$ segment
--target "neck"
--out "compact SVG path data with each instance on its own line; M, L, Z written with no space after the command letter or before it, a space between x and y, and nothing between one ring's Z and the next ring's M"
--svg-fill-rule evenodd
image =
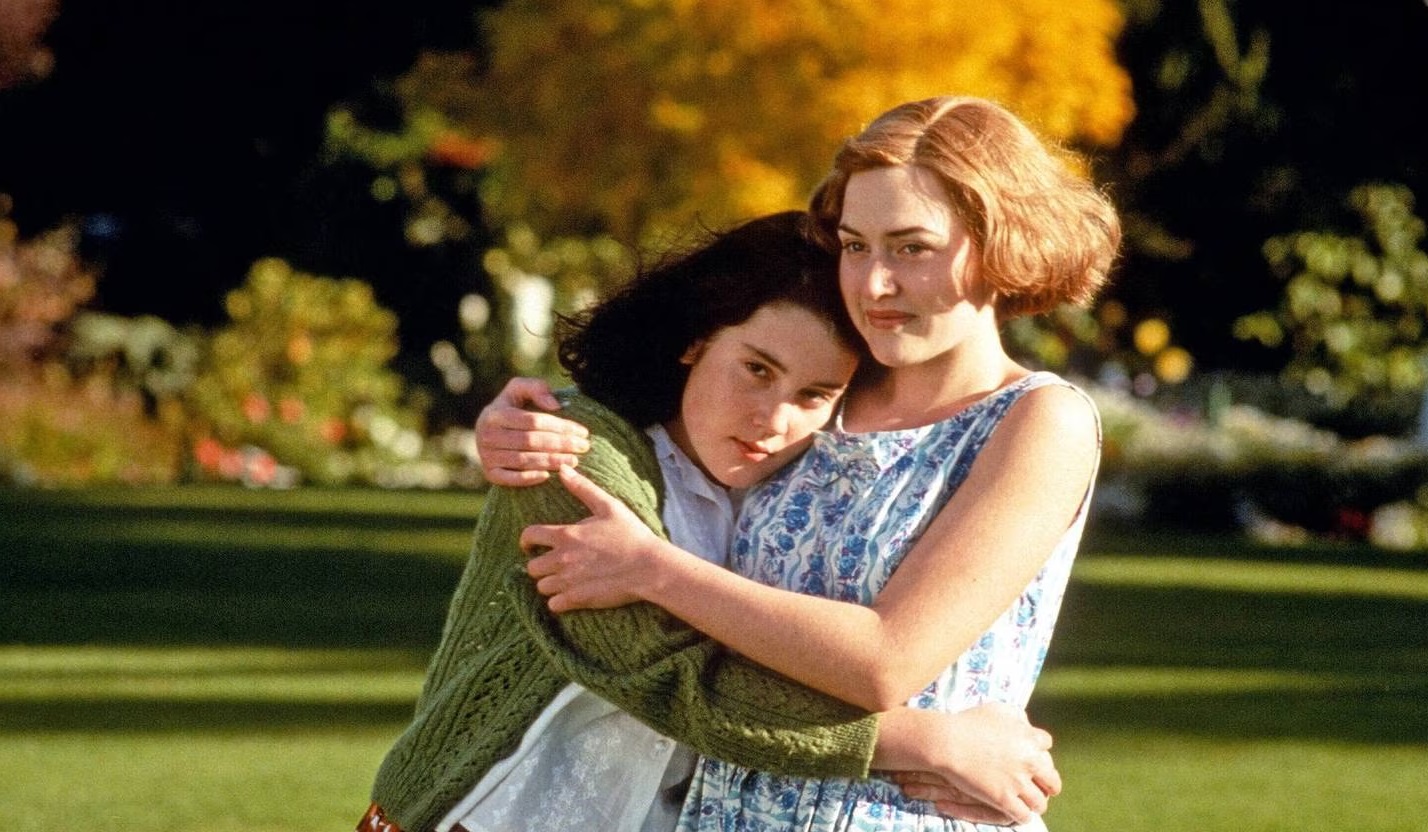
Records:
M991 337L968 338L946 353L924 362L902 367L871 366L848 395L843 422L845 428L854 432L904 429L927 425L946 419L1029 372L1011 359L1004 350L994 329Z

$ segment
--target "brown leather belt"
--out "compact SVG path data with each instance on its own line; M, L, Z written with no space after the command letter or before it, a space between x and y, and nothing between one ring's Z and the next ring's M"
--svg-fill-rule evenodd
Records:
M373 802L357 827L355 832L404 832L397 824L386 817L382 809L377 804ZM468 832L465 827L458 823L451 827L450 832Z
M395 822L387 819L382 810L377 804L373 802L356 828L357 832L404 832Z

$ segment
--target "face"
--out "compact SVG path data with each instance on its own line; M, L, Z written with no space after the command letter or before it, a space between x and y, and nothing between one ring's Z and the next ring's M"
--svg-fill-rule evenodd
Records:
M962 221L955 215L943 184L930 170L917 166L895 166L856 172L848 179L840 223L840 286L851 315L877 361L889 367L906 367L948 356L971 333L984 331L989 319L995 332L995 315L979 275L980 253Z
M683 395L679 417L667 425L673 439L710 477L728 487L748 488L788 463L811 443L812 434L829 420L838 399L851 379L858 359L836 339L832 325L822 317L794 304L777 303L764 306L742 324L725 328L690 347L682 360L691 367Z

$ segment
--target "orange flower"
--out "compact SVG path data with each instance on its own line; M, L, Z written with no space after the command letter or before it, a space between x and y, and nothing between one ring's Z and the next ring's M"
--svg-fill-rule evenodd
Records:
M347 428L346 423L339 419L332 418L323 421L319 428L319 435L326 441L331 444L335 445L341 442L347 436Z
M204 437L195 443L193 448L194 458L203 469L212 472L217 471L225 449L223 445L212 437Z
M265 421L270 413L270 406L266 398L257 393L251 393L244 397L241 407L242 413L250 422L257 423Z
M280 401L278 410L279 416L283 422L290 424L294 424L300 421L305 414L305 404L299 399L289 397L285 397Z

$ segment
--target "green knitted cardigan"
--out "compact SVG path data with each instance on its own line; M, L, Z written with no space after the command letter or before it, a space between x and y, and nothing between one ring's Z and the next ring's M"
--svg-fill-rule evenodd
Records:
M819 693L735 655L652 604L635 604L615 609L551 615L522 567L519 532L530 523L573 523L590 513L553 478L539 487L491 489L476 525L472 551L449 608L440 644L429 665L413 720L381 763L371 797L406 832L431 830L497 761L514 752L527 729L562 688L574 680L664 734L686 743L700 753L755 769L808 777L866 777L876 738L876 716ZM662 479L653 449L646 435L588 397L563 392L564 414L590 428L592 450L582 458L581 470L661 534Z

